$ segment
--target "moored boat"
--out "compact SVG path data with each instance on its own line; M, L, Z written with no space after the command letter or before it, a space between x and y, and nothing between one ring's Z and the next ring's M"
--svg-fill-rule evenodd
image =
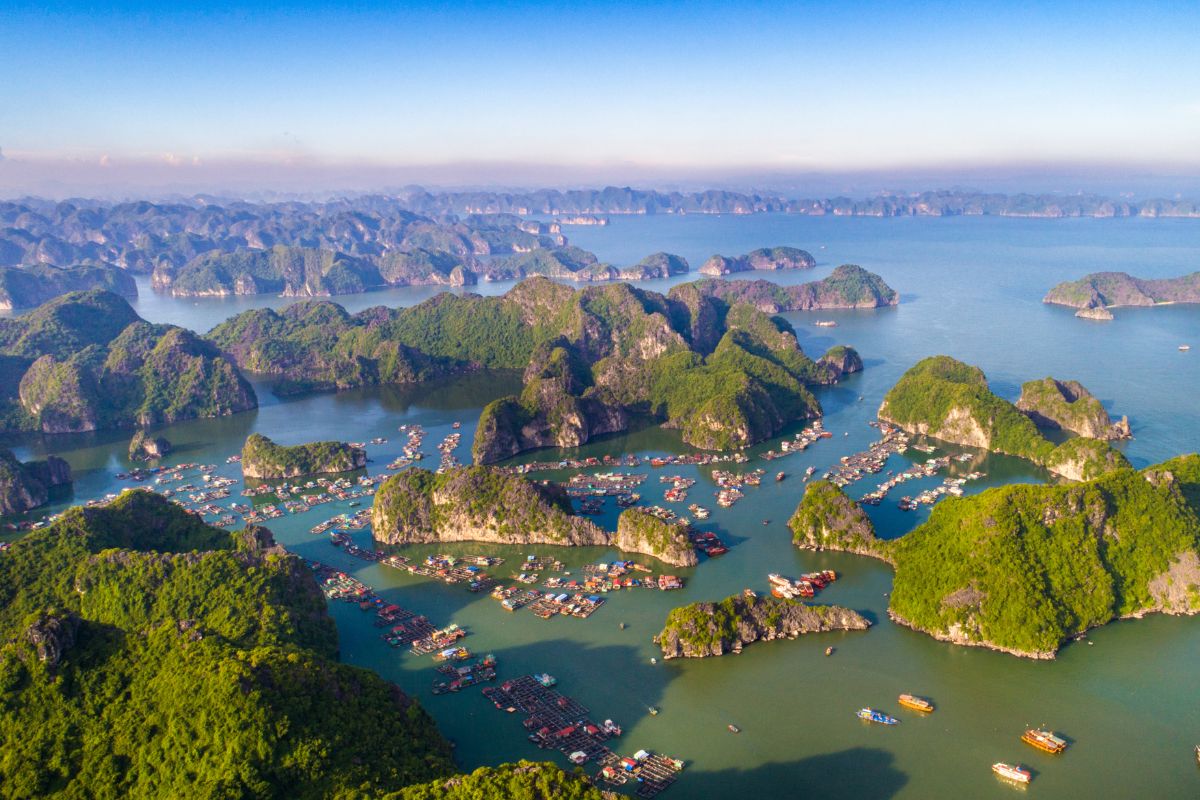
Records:
M992 765L992 771L999 776L1019 783L1026 784L1030 782L1032 775L1029 771L1023 768L1019 765L1012 765L1001 762L997 762Z
M933 712L934 708L933 704L924 698L919 697L908 694L900 694L898 700L901 705L910 709L928 713Z
M1042 751L1054 754L1061 753L1067 749L1069 742L1050 731L1035 729L1029 729L1021 736L1021 740Z
M896 725L900 721L884 713L870 708L864 708L857 711L857 716L862 720L874 723L886 725Z
M556 678L547 673L540 673L533 676L541 685L547 688L555 686L557 682Z

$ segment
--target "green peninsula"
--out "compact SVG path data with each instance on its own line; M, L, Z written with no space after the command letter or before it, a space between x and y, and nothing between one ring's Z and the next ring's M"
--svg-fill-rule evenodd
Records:
M838 267L824 279L797 285L783 286L764 280L725 280L713 279L700 281L695 284L697 290L703 294L717 297L729 303L739 302L751 304L765 313L774 314L784 312L835 309L872 308L898 305L900 296L879 275L870 272L857 265L845 264Z
M367 459L365 450L341 442L325 441L289 446L278 445L266 436L256 433L247 438L241 454L241 467L245 478L275 479L354 471L365 467Z
M1100 272L1087 275L1078 280L1061 283L1053 287L1043 299L1044 303L1067 306L1078 309L1076 316L1098 319L1112 319L1110 308L1124 306L1148 306L1179 303L1200 303L1200 272L1169 279L1141 279L1122 272Z
M9 449L0 449L0 515L19 514L46 504L49 500L52 489L70 484L72 480L71 468L63 459L53 456L38 461L20 462Z
M717 603L700 602L674 609L669 613L664 628L655 638L666 659L679 657L700 658L739 652L749 643L785 638L794 638L803 634L836 630L866 630L871 623L857 612L835 606L811 605L799 601L768 596L755 597L742 594L731 596Z
M795 543L802 548L842 550L874 556L894 564L896 574L888 612L895 621L952 643L987 647L1031 658L1049 658L1072 636L1117 618L1141 616L1148 613L1189 614L1200 612L1200 457L1193 453L1137 472L1127 466L1085 483L1060 485L1010 485L989 489L975 496L947 499L934 508L928 521L897 540L877 540L867 517L839 488L823 481L811 484L791 521Z
M95 291L65 294L20 317L0 320L0 431L23 430L57 433L152 425L194 418L226 415L256 407L258 398L235 364L209 342L180 327L148 323L137 316L126 300L109 292Z
M372 672L337 662L337 632L309 568L282 550L263 527L232 533L211 527L154 493L131 490L104 507L70 509L50 527L29 534L0 555L0 736L7 757L0 759L0 784L10 797L213 797L312 798L376 796L453 774L450 747L418 704Z
M1086 480L1128 465L1126 458L1105 443L1094 439L1076 438L1057 446L1042 435L1032 420L1011 403L992 393L982 370L946 356L934 356L921 361L907 371L885 397L879 411L879 417L908 431L955 443L1028 459L1063 477L1074 480Z

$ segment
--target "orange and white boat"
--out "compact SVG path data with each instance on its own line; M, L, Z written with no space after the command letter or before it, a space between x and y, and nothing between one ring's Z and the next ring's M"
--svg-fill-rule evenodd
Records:
M900 694L898 700L900 705L910 709L927 713L933 712L935 707L931 702L924 698L908 694Z
M1069 742L1050 731L1035 729L1031 729L1022 734L1021 740L1045 752L1055 754L1061 753L1067 749Z

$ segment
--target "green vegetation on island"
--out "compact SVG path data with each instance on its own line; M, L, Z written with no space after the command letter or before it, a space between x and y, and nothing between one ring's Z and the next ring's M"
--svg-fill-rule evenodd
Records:
M1131 436L1127 417L1123 417L1121 421L1114 423L1100 401L1077 381L1060 381L1051 377L1027 382L1022 387L1021 394L1016 406L1040 427L1067 430L1079 436L1100 439L1123 439Z
M701 293L718 297L730 303L741 302L750 304L767 313L774 314L784 312L828 309L873 308L898 305L900 296L878 275L870 272L857 265L845 264L838 267L824 279L797 285L784 286L765 280L732 280L710 279L697 282L695 286Z
M365 450L341 442L331 441L312 442L293 446L280 446L264 435L254 433L247 438L241 454L241 465L244 476L248 478L271 479L299 477L320 474L347 472L365 468L367 459Z
M133 278L124 270L93 266L82 266L65 269L46 265L23 267L0 267L0 309L12 309L33 308L69 292L96 290L106 290L125 297L137 298L137 288Z
M655 638L667 659L678 657L700 658L741 651L744 646L754 642L796 637L803 634L836 630L866 630L871 623L857 612L836 606L810 605L797 600L739 594L718 602L699 602L676 608L669 613L664 628Z
M875 536L873 524L861 506L846 495L840 487L827 480L815 480L807 485L802 499L788 523L793 535L793 543L804 549L821 550L828 549L881 557L884 552Z
M105 507L69 509L57 522L16 542L0 558L0 738L6 756L0 760L0 783L9 797L201 797L316 798L377 796L453 774L450 747L418 704L370 671L337 663L337 632L310 571L299 559L274 546L269 532L259 527L232 534L212 527L153 493L132 490Z
M404 544L455 541L481 541L511 544L608 545L610 536L590 521L572 514L569 500L562 488L549 484L535 484L518 475L487 466L469 466L452 469L439 474L418 468L406 469L389 478L378 489L372 506L372 531L376 540L388 544Z
M0 320L0 430L32 430L55 433L150 425L200 417L221 416L252 408L258 404L252 388L233 363L208 342L185 329L168 325L155 325L140 319L125 300L106 291L65 294L18 318Z
M152 436L139 429L131 439L128 451L128 458L133 461L145 461L158 460L164 457L172 451L172 445L166 438Z
M721 255L713 255L698 269L702 275L719 276L740 272L762 270L777 270L810 269L816 266L816 261L809 252L793 247L780 246L769 248L761 248L737 257L729 257Z
M810 486L791 521L797 546L845 550L886 559L897 569L889 609L894 620L948 642L988 647L1028 657L1049 658L1072 636L1115 619L1152 613L1189 614L1200 612L1200 456L1188 455L1139 471L1123 466L1084 483L1059 485L1010 485L992 488L972 497L948 499L938 504L926 522L896 541L877 540L862 511L835 485L818 482Z
M1011 403L992 393L982 370L946 356L933 356L921 361L907 371L885 397L879 411L880 419L896 424L906 430L949 442L1025 458L1069 479L1083 480L1095 477L1109 469L1128 465L1127 459L1106 444L1095 440L1071 441L1057 446L1042 435L1032 420Z
M62 459L51 455L44 460L21 463L10 450L0 448L0 515L19 514L46 504L49 500L53 489L70 484L72 480L70 466Z
M505 800L613 800L613 793L600 791L579 773L568 773L551 763L520 762L493 767L481 767L470 773L407 788L397 793L385 795L382 800L491 800L501 798Z
M791 421L820 415L820 408L807 386L833 382L862 362L844 350L819 364L803 353L789 324L751 307L676 287L669 297L618 283L576 290L542 277L525 279L502 297L442 294L407 309L372 308L355 315L328 301L298 303L281 312L263 308L237 315L211 331L209 339L246 370L279 376L278 393L409 382L476 369L524 369L525 388L521 395L501 399L485 408L475 439L475 460L487 464L535 447L580 445L597 435L626 429L630 415L642 415L681 430L685 441L703 448L742 447L773 435Z
M1061 283L1053 287L1043 299L1044 303L1066 306L1079 309L1076 316L1100 319L1112 319L1110 308L1124 306L1148 306L1173 303L1200 303L1200 271L1175 278L1159 279L1141 279L1122 272L1101 272L1087 275L1078 280Z
M676 521L664 521L642 508L627 508L619 516L614 545L623 551L654 554L658 559L675 566L695 566L698 562L695 548L688 536L688 527Z
M476 465L451 469L439 474L418 468L408 468L389 478L377 489L372 509L372 529L375 540L387 544L405 544L470 541L504 544L536 544L615 547L626 552L647 555L676 566L696 564L694 549L673 531L622 514L618 533L612 534L574 512L565 490L555 484L532 482L519 475L494 467Z

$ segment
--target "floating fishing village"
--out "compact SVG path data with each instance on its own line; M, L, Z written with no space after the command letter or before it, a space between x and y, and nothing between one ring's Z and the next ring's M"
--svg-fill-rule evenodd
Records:
M370 499L388 475L423 462L426 431L419 425L404 425L402 452L375 475L331 476L300 480L243 480L219 473L218 465L187 462L172 466L136 468L115 477L157 493L212 524L227 528L313 512L337 503L345 508L311 526L308 531L353 559L489 596L505 614L527 613L543 620L593 618L618 594L635 590L670 591L685 588L686 579L637 560L621 559L590 563L571 569L546 552L528 553L516 560L486 553L434 553L419 557L355 543L352 533L371 529ZM596 723L585 706L556 689L557 680L547 673L504 679L496 655L472 651L470 630L450 621L435 621L380 596L372 587L338 567L309 558L308 563L328 601L350 603L372 618L380 644L429 661L429 693L437 697L478 689L499 710L522 715L526 738L539 748L560 753L574 766L593 764L599 769L590 779L598 785L649 799L670 788L684 768L684 760L643 749L624 756L614 748L623 728L609 719ZM716 532L697 528L714 513L706 503L728 510L764 484L786 482L787 472L748 466L751 459L745 452L642 456L631 454L532 462L501 468L513 474L553 473L543 479L560 487L580 514L592 516L634 507L678 529L699 553L713 559L730 551ZM973 453L945 454L889 470L890 459L913 450L930 456L935 450L889 423L872 421L880 436L866 450L838 458L820 477L845 488L886 472L884 480L860 498L863 504L878 505L896 488L911 481L935 479L953 464L975 461ZM772 571L765 582L771 596L786 600L812 600L839 579L832 569L787 576ZM757 457L770 463L807 450L833 436L817 421L789 437L767 445ZM986 476L974 470L898 500L898 508L908 511L963 493L963 485ZM1019 739L1046 754L1062 754L1068 741L1050 730L1029 729ZM461 436L458 422L437 446L439 473L458 467ZM1019 763L996 762L991 770L1004 781L1026 786L1035 775ZM666 470L684 467L710 467L711 501L698 496L698 478ZM896 727L902 721L880 709L865 707L854 713L866 724ZM927 698L901 693L898 704L922 717L934 712L934 704ZM797 479L797 493L820 469L809 465ZM351 446L364 448L388 443L381 437ZM111 495L86 503L94 506L113 500ZM728 722L729 733L742 734L742 727ZM661 503L645 502L651 493L661 495ZM236 455L225 460L229 466L240 463ZM24 524L43 526L50 518Z

